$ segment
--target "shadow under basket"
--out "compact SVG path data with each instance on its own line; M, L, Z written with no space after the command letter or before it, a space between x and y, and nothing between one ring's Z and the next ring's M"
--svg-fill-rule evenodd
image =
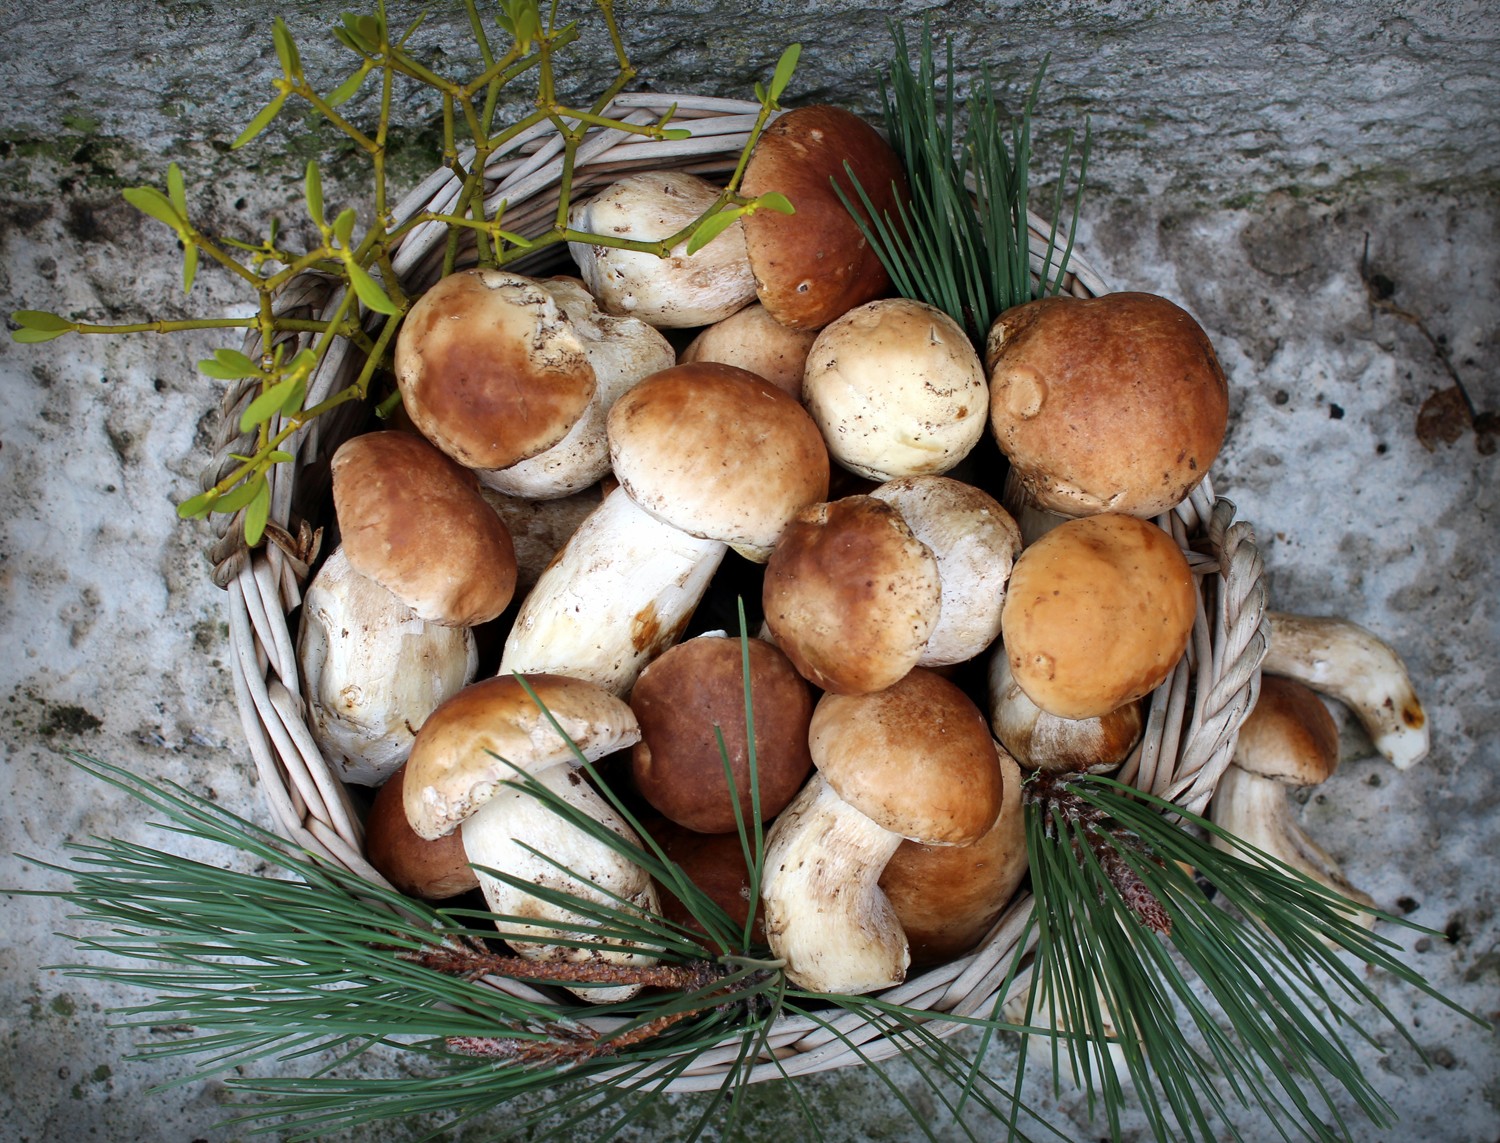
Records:
M215 583L226 589L233 682L245 736L278 831L289 841L374 883L389 886L364 858L357 806L317 748L306 722L291 625L316 554L318 530L332 518L328 460L368 412L351 403L305 427L284 446L298 459L270 471L271 509L265 542L251 551L244 546L242 516L224 518L208 553ZM1264 569L1247 525L1235 522L1233 505L1215 497L1207 477L1184 501L1155 521L1177 539L1201 588L1188 654L1150 698L1144 737L1118 777L1201 815L1231 757L1238 729L1255 701L1266 644ZM579 151L573 179L575 202L631 171L672 169L724 180L733 171L759 111L755 103L681 95L632 94L618 96L605 115L640 125L656 123L676 108L667 126L689 130L687 140L660 141L614 129L594 129ZM1009 977L1033 902L1023 889L975 951L879 994L883 1000L932 1013L931 1034L946 1035L963 1025L941 1019L942 1015L987 1016L1031 987L1029 969ZM904 1045L858 1014L829 1012L825 1021L783 1016L765 1042L767 1052L747 1073L752 1082L879 1061L902 1053ZM524 133L493 158L487 173L488 211L504 200L506 229L525 234L544 230L557 212L563 146L549 127ZM434 221L408 231L393 256L404 289L419 293L441 274L446 227ZM250 438L237 432L241 411L259 392L253 380L232 387L223 400L220 437L202 483L209 488L236 467L232 454L254 451ZM738 1036L698 1056L663 1088L669 1091L717 1090L730 1071L744 1068ZM314 319L331 314L339 303L338 282L312 272L301 275L277 298L277 313ZM357 349L339 340L309 384L308 407L349 386L362 366ZM446 213L457 199L458 180L439 168L395 210L396 226L424 211ZM1083 256L1073 254L1065 290L1089 298L1107 289ZM510 979L489 976L485 984L547 1003L555 995ZM1032 218L1032 256L1037 268L1047 246L1045 223ZM600 1034L621 1022L602 1014L594 1019ZM522 260L506 268L535 273L541 264ZM254 335L243 348L253 359L263 349Z

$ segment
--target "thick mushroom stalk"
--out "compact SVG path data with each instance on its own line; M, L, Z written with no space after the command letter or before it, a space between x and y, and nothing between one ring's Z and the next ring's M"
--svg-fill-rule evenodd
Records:
M1331 715L1316 694L1301 684L1281 677L1264 677L1259 699L1239 732L1232 763L1220 778L1211 804L1212 820L1232 838L1212 837L1215 847L1258 862L1260 852L1285 864L1333 892L1362 906L1373 907L1373 899L1350 884L1336 860L1309 838L1296 819L1288 796L1288 787L1305 787L1323 782L1334 773L1338 760L1338 731ZM1373 927L1374 917L1367 910L1348 910L1365 927ZM1235 843L1235 839L1258 852L1250 852Z
M540 889L554 891L608 909L630 908L642 914L658 912L655 887L647 873L604 841L572 825L532 794L510 787L502 789L461 825L464 851L476 870L489 910L501 916L525 919L500 924L501 935L517 954L530 960L571 962L606 961L624 971L656 963L654 955L627 951L629 944L602 954L598 948L574 948L567 942L584 941L599 945L598 921L570 907L547 900L489 872L502 873ZM541 771L533 776L560 799L633 844L640 842L610 805L567 762ZM593 1002L610 1003L628 999L640 990L636 984L570 989Z
M1401 659L1392 647L1366 629L1342 618L1270 613L1271 638L1263 669L1266 674L1294 679L1341 702L1356 715L1377 750L1399 769L1407 769L1426 756L1431 740L1426 716Z
M890 901L878 885L878 875L903 840L846 803L820 774L814 774L797 798L780 814L768 838L762 896L768 941L777 955L786 961L788 979L811 991L861 994L901 983L910 964L909 944Z

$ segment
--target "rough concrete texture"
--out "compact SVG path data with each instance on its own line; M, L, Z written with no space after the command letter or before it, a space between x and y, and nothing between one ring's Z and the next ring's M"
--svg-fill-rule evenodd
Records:
M1496 916L1497 698L1497 455L1434 396L1461 383L1480 412L1500 410L1500 227L1496 20L1487 4L1074 4L933 7L936 25L955 34L966 64L989 59L1008 80L1027 76L1048 50L1053 64L1038 120L1052 126L1092 114L1098 141L1082 246L1114 286L1161 291L1194 311L1213 337L1232 379L1234 423L1213 480L1257 528L1277 608L1348 616L1386 636L1403 652L1433 721L1433 754L1407 773L1389 768L1347 724L1342 771L1298 808L1305 826L1383 906L1436 932L1387 931L1435 988L1471 1010L1500 1017L1500 922ZM3 624L0 887L62 888L63 842L111 835L180 849L186 842L147 828L128 798L71 771L62 752L77 747L265 821L229 688L221 595L206 582L200 530L173 515L206 458L217 390L192 368L222 338L199 334L0 346L0 620ZM274 58L261 5L133 4L0 10L17 36L0 67L0 309L47 308L108 321L220 312L243 300L226 277L205 271L190 303L182 302L172 241L118 200L120 186L159 181L166 159L181 157L212 227L257 232L271 212L290 211L302 164L257 151L250 175L233 175L220 147L265 95ZM171 1022L130 1031L112 1027L111 1009L145 1001L144 994L71 977L53 966L77 960L67 908L52 898L7 895L0 949L0 1136L22 1140L240 1139L244 1130L217 1127L244 1098L215 1077L156 1092L153 1085L191 1075L189 1061L127 1062L136 1042L165 1043ZM628 17L641 68L664 86L738 94L790 38L808 45L795 95L873 106L869 75L887 55L884 19L853 4L675 4ZM1374 1020L1357 1057L1403 1121L1392 1129L1349 1119L1353 1139L1469 1143L1500 1138L1500 1045L1494 1035L1378 972L1369 982L1428 1054L1428 1063ZM821 1075L802 1086L831 1139L920 1138L899 1100L867 1072ZM788 1093L774 1085L754 1092L746 1138L806 1137ZM1103 1137L1076 1094L1054 1095L1035 1068L1026 1092L1070 1140ZM626 1137L654 1141L691 1122L699 1100L664 1100ZM901 1065L891 1075L940 1140L963 1135ZM283 6L314 70L325 9L302 3ZM1249 1141L1279 1138L1257 1113L1233 1117ZM510 1137L506 1118L493 1115L456 1138ZM405 1061L377 1051L361 1066L373 1075L401 1073ZM434 12L435 41L458 44L457 20ZM988 1068L1009 1075L1016 1044L1003 1040ZM296 132L278 140L301 157L323 145ZM303 1074L310 1063L261 1063L257 1074ZM389 1138L415 1138L424 1124L399 1124ZM1121 1138L1143 1138L1140 1120L1127 1117ZM890 10L908 20L927 9L911 3Z

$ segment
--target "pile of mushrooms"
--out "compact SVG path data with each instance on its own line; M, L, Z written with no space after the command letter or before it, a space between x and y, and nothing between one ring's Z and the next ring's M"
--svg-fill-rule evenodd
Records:
M1107 771L1121 764L1141 736L1143 701L1185 655L1200 596L1184 552L1151 518L1180 501L1214 463L1228 422L1226 378L1201 327L1167 299L1141 294L1045 298L1000 315L981 354L942 312L892 294L892 284L830 184L854 174L881 211L907 195L897 157L865 122L836 108L810 107L780 115L750 158L743 189L786 194L796 213L753 212L696 252L657 257L576 243L577 278L536 279L502 270L464 269L438 282L415 303L398 336L394 369L409 427L353 438L334 457L333 480L339 542L306 596L299 647L310 726L332 767L350 782L378 788L367 824L367 856L398 889L434 900L480 890L518 955L553 962L599 957L619 966L626 984L575 989L595 1002L632 995L628 968L650 962L649 948L578 949L590 915L558 907L555 893L681 917L680 903L640 869L521 790L524 774L625 840L639 840L576 764L587 758L738 925L753 923L795 985L820 991L871 992L973 949L990 931L1027 872L1020 796L1023 770ZM1298 675L1369 714L1374 740L1404 766L1423 751L1420 706L1410 692L1372 693L1352 659L1377 652L1343 625L1278 618L1269 669ZM693 175L635 173L573 208L576 229L654 240L679 232L720 190ZM1251 726L1215 809L1220 822L1264 839L1252 819L1296 842L1278 765ZM738 831L757 817L768 826L763 894L752 901ZM729 634L737 598L753 617L748 648ZM1330 857L1313 864L1354 898ZM984 460L987 433L1006 459Z

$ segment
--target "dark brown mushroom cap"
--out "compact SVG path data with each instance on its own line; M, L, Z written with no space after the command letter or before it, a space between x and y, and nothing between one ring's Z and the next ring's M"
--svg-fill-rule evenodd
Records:
M768 562L763 587L764 616L776 643L806 678L820 688L840 693L864 693L890 686L916 665L936 624L942 599L937 557L914 534L894 507L869 495L855 495L806 509L791 522Z
M1101 716L1149 693L1166 678L1186 649L1199 601L1194 577L1179 546L1162 528L1128 515L1105 514L1066 521L1023 550L1013 569L1002 609L1002 641L1015 682L1040 709L1070 720Z
M370 862L399 892L425 900L444 900L479 887L478 876L470 866L458 830L431 841L417 835L407 820L403 802L403 786L406 767L403 763L379 789L365 822L365 853Z
M665 819L645 823L645 832L660 845L668 858L681 867L691 882L717 904L742 932L752 901L749 871L739 833L707 834L684 828ZM704 928L676 895L670 886L657 882L659 906L663 917L697 932L704 933ZM760 906L757 899L750 941L764 946L766 940Z
M1240 728L1232 762L1248 772L1292 786L1311 786L1327 780L1335 772L1339 759L1339 737L1336 723L1321 698L1307 686L1287 678L1264 675L1256 704Z
M991 328L985 353L990 382L991 430L1028 496L1038 507L1071 516L1114 511L1148 518L1170 509L1204 478L1222 446L1227 426L1228 392L1225 375L1206 334L1191 315L1167 299L1144 293L1115 293L1089 299L1059 296L1040 299L1001 313Z
M827 449L815 424L795 398L747 370L719 363L701 362L662 369L619 397L608 416L610 455L615 476L637 504L657 518L694 536L723 541L762 561L795 513L827 497L829 466Z
M913 969L944 963L971 950L991 928L1022 882L1028 867L1020 771L1016 761L1002 750L998 754L1005 786L1001 809L990 829L977 841L965 846L931 846L905 839L887 863L878 883L894 907L909 942Z
M443 277L412 306L398 334L395 355L396 376L408 414L424 436L466 467L482 470L502 469L537 454L559 442L582 415L596 389L595 375L577 331L550 293L529 278L496 270L469 270Z
M856 207L860 201L845 169L846 162L880 214L896 218L896 202L908 198L906 179L899 158L877 131L856 115L836 107L817 105L792 110L780 116L761 136L747 166L741 189L749 196L778 191L794 204L795 214L785 215L765 208L744 218L745 239L760 301L776 320L795 329L818 329L855 306L885 295L891 288L890 278L831 184L835 182Z
M813 761L826 780L846 803L892 833L930 845L967 845L979 839L994 825L1005 793L997 749L980 710L955 683L919 667L890 687L865 695L824 694L814 711L809 736Z
M515 552L508 529L482 498L475 477L420 437L404 432L382 431L351 438L338 448L331 463L333 498L345 553L352 568L383 586L426 621L455 626L474 626L499 616L513 597L517 572Z
M746 729L741 640L737 638L701 636L672 647L644 669L629 699L641 728L641 740L632 748L632 770L639 791L653 807L680 826L704 833L730 833L738 827L715 730L720 729L733 774L740 812L746 825L754 821ZM801 787L812 767L807 738L813 703L810 689L783 653L763 640L747 640L754 719L761 818L766 821L779 813Z

